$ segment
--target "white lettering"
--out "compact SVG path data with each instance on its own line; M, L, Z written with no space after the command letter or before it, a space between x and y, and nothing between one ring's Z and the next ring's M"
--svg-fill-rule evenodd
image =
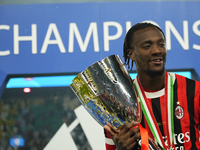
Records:
M196 35L200 36L200 30L198 30L198 26L200 25L200 20L196 21L193 25L193 31ZM200 50L200 45L193 44L193 49Z
M126 32L128 32L128 31L131 27L131 23L132 22L128 21L126 23Z
M105 22L103 23L104 37L104 51L109 51L109 41L111 40L115 40L119 38L122 34L122 26L117 22ZM110 34L109 36L109 26L113 26L117 28L117 32L116 34L111 36Z
M86 35L85 41L83 43L83 41L80 34L76 24L74 23L70 23L69 32L69 45L68 50L71 54L74 50L74 33L76 37L79 45L82 52L86 52L87 47L90 40L90 38L93 32L94 51L97 52L99 52L99 43L98 38L97 23L93 22L91 22L88 31Z
M165 145L168 146L168 143L167 136L164 137Z
M171 22L172 21L167 21L165 22L166 30L166 46L167 50L171 50L171 32L172 32L180 44L183 48L184 50L188 50L189 48L189 43L188 28L188 21L183 21L183 38L184 36L183 40L182 38L176 29Z
M176 139L177 134L175 132L174 135L174 144L176 145L177 144Z
M58 30L56 24L53 23L49 25L45 39L41 50L41 53L46 53L48 45L51 44L57 44L59 48L61 53L66 53L66 51L61 38ZM50 40L52 33L53 32L55 36L55 40Z
M174 147L171 147L170 150L174 150Z
M36 54L37 52L37 31L36 27L37 28L36 24L32 24L31 27L32 35L30 36L19 36L19 25L15 24L14 27L14 54L19 54L19 41L32 41L32 54Z
M183 141L184 135L185 134L181 133L179 134L178 134L177 138L179 143L185 143L184 139Z
M190 134L191 133L187 132L186 131L185 136L187 139L185 142L189 142L190 140Z
M174 135L174 144L176 147L175 148L176 150L179 149L177 150L181 149L184 149L184 146L178 146L176 145L181 145L179 144L183 145L185 142L189 142L190 140L190 133L188 132L184 133L186 134L182 133L179 133L178 136L175 132ZM173 148L170 149L173 150Z
M99 41L97 23L92 21L89 25L85 38L86 39L82 38L79 30L76 23L69 23L69 43L65 43L68 44L68 52L73 54L75 45L74 43L75 37L77 40L77 44L80 48L81 52L86 52L91 38L92 38L94 47L94 52L100 52ZM172 33L184 50L189 50L189 34L188 21L183 21L182 26L183 24L183 32L184 33L180 34L172 23L171 21L165 21L166 41L166 47L168 51L172 49L171 39L172 41ZM124 29L123 29L121 24L117 22L110 21L106 22L103 22L103 33L104 47L104 51L110 51L110 41L119 39L121 37L123 30L127 32L131 27L131 21L126 21ZM31 35L19 35L19 25L14 23L13 28L13 47L14 47L13 51L15 55L19 54L19 46L20 42L26 41L30 41L32 45L31 54L37 54L37 25L32 23L31 28ZM48 46L53 44L57 45L61 53L67 53L65 48L58 29L55 23L50 23L41 48L41 53L46 53ZM200 20L197 20L192 27L194 34L200 37ZM10 55L12 51L10 48L5 48L5 50L1 49L0 52L0 56ZM10 25L0 25L0 30L8 30L3 32L10 30ZM193 43L192 45L194 50L200 50L200 43ZM155 25L160 26L156 22L149 20L148 20L142 22L149 22ZM112 28L116 29L112 35L111 31ZM52 35L56 36L53 40L52 37L51 39Z
M0 56L5 56L10 54L10 50L3 50L5 51L0 51ZM10 26L6 25L0 25L0 30L9 30L10 28Z

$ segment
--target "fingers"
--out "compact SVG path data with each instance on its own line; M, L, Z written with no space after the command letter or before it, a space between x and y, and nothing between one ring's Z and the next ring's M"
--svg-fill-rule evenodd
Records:
M131 128L138 125L140 123L138 122L132 121L131 123L127 123L119 127L119 129L121 129L125 127L126 125L126 128Z
M117 149L128 150L132 150L137 148L138 146L138 140L140 137L140 132L138 133L133 136L128 138L129 139L123 138L121 136L121 138L117 136L114 140L117 147Z
M138 147L138 142L140 138L141 134L140 136L140 132L137 133L133 136L127 140L127 143L126 148L129 149L136 149L134 148Z
M140 131L139 132L138 122L136 122L132 121L134 122L123 124L125 125L120 126L117 130L112 127L108 122L108 124L104 126L105 130L109 133L114 142L117 147L117 149L125 149L129 150L134 149L138 146L138 142L137 140L141 138Z
M116 144L117 142L117 147L121 148L122 149L133 149L137 147L138 145L138 139L142 138L141 137L139 127L137 126L138 124L138 122L133 122L125 124L119 128L120 132L118 134L113 140Z
M120 135L118 136L127 134L127 137L129 137L133 135L134 135L134 134L139 132L139 130L138 125L137 127L138 122L134 122L133 120L133 122L125 124L119 127L117 130L113 128L111 124L110 123L106 123L108 124L104 126L105 130L112 136L116 136L118 134Z
M133 122L129 123L123 125L119 127L119 131L120 130L122 131L118 134L120 135L121 133L121 135L129 133L128 134L127 136L131 137L129 136L133 135L134 135L134 134L139 132L139 127L137 126L138 124L138 122L131 121Z
M105 129L110 135L112 139L114 135L115 137L119 132L119 131L114 129L111 125L111 124L108 123L108 124L104 126Z

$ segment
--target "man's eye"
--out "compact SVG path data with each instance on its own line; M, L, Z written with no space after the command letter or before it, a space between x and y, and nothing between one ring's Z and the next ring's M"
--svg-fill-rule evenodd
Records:
M151 45L146 45L142 47L145 49L147 49L151 47Z
M160 44L159 43L160 47L165 47L165 44Z

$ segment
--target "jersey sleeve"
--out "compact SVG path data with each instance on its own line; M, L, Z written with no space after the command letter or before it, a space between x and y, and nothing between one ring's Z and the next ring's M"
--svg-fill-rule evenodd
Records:
M105 144L106 150L116 150L116 147L112 139L111 138L110 134L104 129L105 140Z
M200 123L200 82L196 81L196 85L194 99L194 106L195 116L195 120L199 125Z
M194 82L196 82L196 86L194 98L194 118L195 122L196 138L199 139L200 139L200 130L199 132L200 126L200 82L196 81ZM200 149L200 141L198 140L194 143L197 145L198 149Z

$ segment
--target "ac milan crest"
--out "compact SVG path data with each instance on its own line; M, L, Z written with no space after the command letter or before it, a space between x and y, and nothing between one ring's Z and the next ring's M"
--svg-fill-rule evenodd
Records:
M182 119L184 115L184 111L182 107L179 105L175 108L175 115L177 119Z

